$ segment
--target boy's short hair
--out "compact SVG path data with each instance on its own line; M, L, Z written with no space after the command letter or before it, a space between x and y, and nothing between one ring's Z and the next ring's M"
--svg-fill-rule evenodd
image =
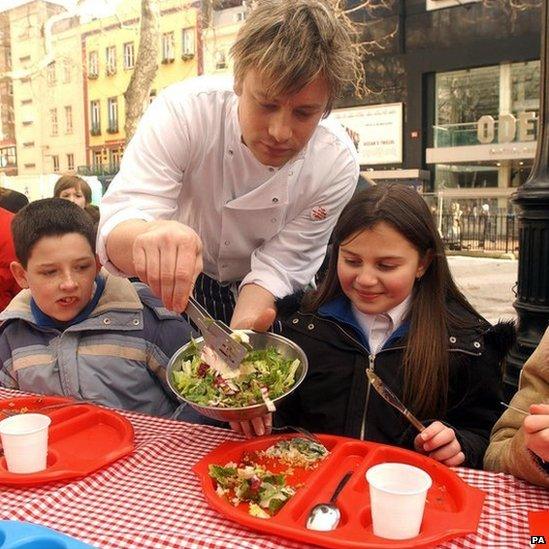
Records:
M231 51L234 61L235 88L239 91L246 73L251 69L257 70L270 84L267 93L273 97L296 93L319 76L325 77L329 90L329 100L326 114L330 111L333 101L339 97L347 85L357 86L363 76L363 68L358 47L352 40L356 32L350 20L342 13L336 13L333 5L326 0L260 0L250 14L241 28Z
M48 198L31 202L17 213L14 217L11 224L16 257L25 269L33 248L41 238L51 236L61 236L71 233L81 234L89 243L93 253L95 253L95 231L93 223L89 215L81 208L72 202L61 198Z
M90 187L88 183L83 179L75 175L62 175L57 181L54 187L54 192L53 197L59 198L62 191L67 189L74 188L81 191L85 198L87 204L91 203L92 197L92 192Z

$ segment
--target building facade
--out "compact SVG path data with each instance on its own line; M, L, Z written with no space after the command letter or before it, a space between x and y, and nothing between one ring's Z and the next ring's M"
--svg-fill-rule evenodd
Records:
M427 191L442 191L460 198L474 197L478 201L502 206L501 198L510 195L528 176L535 155L539 102L540 2L502 2L442 0L396 0L385 4L384 11L365 10L353 16L362 30L364 43L373 49L365 58L366 82L371 84L365 99L347 98L340 106L349 107L362 103L382 113L362 126L363 141L380 125L386 124L385 143L374 137L374 145L398 144L398 154L386 161L379 149L364 160L363 169L371 177L386 180L413 179ZM395 114L389 124L382 114L395 104L402 104L402 115Z

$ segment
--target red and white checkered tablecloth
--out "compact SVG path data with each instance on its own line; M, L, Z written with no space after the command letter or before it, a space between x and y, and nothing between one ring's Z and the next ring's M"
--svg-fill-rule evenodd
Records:
M191 470L192 465L220 443L237 438L231 431L189 424L131 413L123 413L134 425L137 447L133 454L85 478L66 483L56 483L30 488L0 487L0 519L29 521L47 526L100 548L169 548L270 549L311 547L288 539L256 533L226 519L209 506L202 495L198 479ZM549 491L529 484L508 475L459 468L455 471L468 483L485 491L487 495L477 533L450 541L439 547L446 549L471 548L509 549L529 547L528 511L549 509ZM0 388L0 398L19 396L17 392Z

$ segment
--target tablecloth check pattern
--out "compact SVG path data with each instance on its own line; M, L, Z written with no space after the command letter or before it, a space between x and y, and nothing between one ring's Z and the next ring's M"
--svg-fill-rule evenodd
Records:
M238 438L231 431L124 412L135 428L136 449L133 454L87 477L65 483L55 483L29 488L0 487L0 519L23 520L45 525L100 548L160 548L253 549L306 548L311 546L274 536L263 535L239 526L209 507L202 495L198 479L191 470L192 465L221 443ZM456 472L468 483L488 492L477 533L454 539L439 547L443 549L488 548L514 549L529 547L527 511L549 509L549 491L518 480L508 475L456 468ZM18 392L0 388L0 398L20 396Z

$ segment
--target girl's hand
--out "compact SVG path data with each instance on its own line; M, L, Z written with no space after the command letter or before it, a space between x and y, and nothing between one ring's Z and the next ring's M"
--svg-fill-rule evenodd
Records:
M426 453L432 458L448 466L457 466L465 461L465 456L457 439L454 430L446 426L439 421L435 421L414 439L414 445L417 451Z
M544 461L549 461L549 404L534 404L529 407L530 415L525 418L523 424L525 435L525 441L526 447L537 455Z
M272 431L272 414L270 413L264 416L256 417L251 420L247 420L238 422L230 422L230 427L236 432L243 435L248 439L256 436L269 435Z

